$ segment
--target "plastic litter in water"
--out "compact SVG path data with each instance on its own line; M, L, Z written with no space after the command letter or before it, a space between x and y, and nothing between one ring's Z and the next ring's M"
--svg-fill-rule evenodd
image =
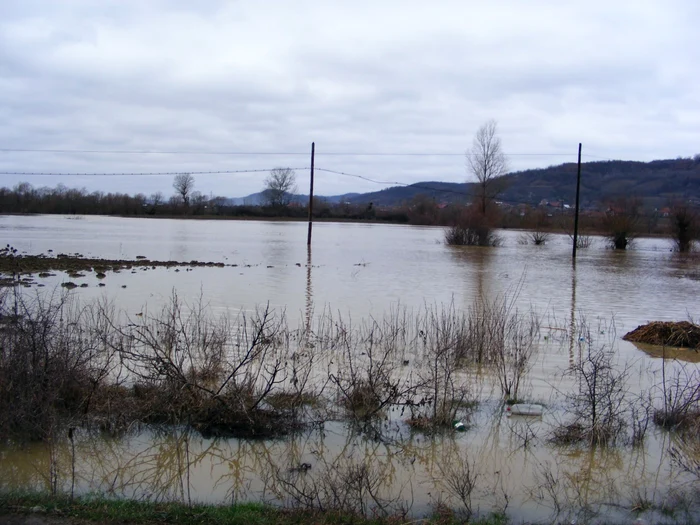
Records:
M460 421L455 420L454 422L453 420L453 426L455 430L460 431L466 431L466 428L464 424Z
M516 403L506 408L507 415L539 416L541 416L543 412L543 406L538 404L520 403Z

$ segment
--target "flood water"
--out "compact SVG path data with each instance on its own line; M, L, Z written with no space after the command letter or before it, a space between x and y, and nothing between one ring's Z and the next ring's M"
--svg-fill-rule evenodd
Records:
M700 317L700 260L697 256L673 253L668 239L637 239L630 251L609 251L600 238L589 248L579 250L576 265L572 265L570 238L555 234L545 246L521 245L518 232L502 232L503 246L496 248L457 248L444 245L442 228L391 225L315 223L311 251L306 246L307 224L296 222L177 220L46 216L0 216L0 241L27 253L75 253L101 258L224 262L227 267L163 268L110 273L102 282L90 274L77 280L59 272L26 292L50 292L67 279L89 285L69 292L86 302L105 296L130 315L145 310L154 311L167 302L174 291L187 302L202 298L214 312L248 311L265 304L285 313L292 326L327 308L355 319L380 317L399 305L410 309L453 302L457 309L468 309L477 296L514 295L520 309L534 309L542 321L541 350L527 380L527 397L548 407L543 418L505 417L488 379L469 431L429 437L410 433L399 417L390 419L392 440L373 440L338 420L285 440L263 441L208 439L185 429L140 428L118 438L80 434L75 444L76 490L125 497L222 503L233 501L261 500L290 505L295 502L283 480L297 486L324 481L340 465L349 468L369 459L381 502L391 509L408 508L413 516L426 515L439 501L460 506L445 483L455 465L468 466L477 478L471 497L474 511L503 510L517 520L545 521L555 515L595 519L605 516L624 521L636 517L630 510L638 500L651 501L655 506L678 505L676 488L690 489L692 511L698 512L696 479L679 469L670 457L675 435L650 427L644 447L619 446L609 448L557 447L546 438L561 416L562 392L571 387L563 376L574 356L559 334L573 319L585 318L602 343L615 345L620 366L630 366L629 390L637 394L656 385L661 360L654 348L641 348L620 339L623 334L648 321L677 321ZM53 448L37 445L0 449L0 488L48 488L51 457L59 464L58 484L70 491L71 449L67 440ZM289 471L304 462L312 467L306 472ZM550 473L558 480L553 486L546 483Z

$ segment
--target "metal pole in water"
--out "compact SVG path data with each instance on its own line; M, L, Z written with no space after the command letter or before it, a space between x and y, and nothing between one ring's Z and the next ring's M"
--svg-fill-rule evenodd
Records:
M580 193L581 167L581 156L582 144L579 142L578 155L577 182L576 191L575 214L574 232L573 241L573 247L572 258L575 263L577 250L578 236L579 209Z
M311 150L310 180L309 204L308 207L309 212L308 217L308 225L307 246L311 245L312 234L313 208L313 195L314 177L315 143L312 141Z

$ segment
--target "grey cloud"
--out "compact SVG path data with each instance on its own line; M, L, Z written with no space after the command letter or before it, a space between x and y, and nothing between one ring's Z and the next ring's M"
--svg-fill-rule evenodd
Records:
M510 160L513 170L574 160L578 141L584 141L584 150L607 157L647 159L694 154L700 119L696 89L700 48L694 25L700 10L692 0L627 4L591 2L582 7L547 1L478 3L366 2L316 4L309 2L149 2L33 1L0 4L0 116L5 124L0 130L0 148L307 152L311 141L317 141L319 166L408 183L423 180L464 180L464 157L424 157L324 156L324 152L464 152L476 128L487 118L497 118L506 150L512 153L562 153L562 157L515 156ZM308 165L308 156L263 156L0 153L0 170L47 170L67 172L162 171L250 169ZM133 178L64 178L63 183L95 189L172 192L168 176ZM206 193L241 195L259 190L263 175L197 176L197 188ZM317 181L318 192L370 191L379 187L356 179L325 174ZM3 185L14 184L23 177L5 175ZM55 184L56 179L30 179L33 184ZM299 188L307 187L306 172L299 172Z

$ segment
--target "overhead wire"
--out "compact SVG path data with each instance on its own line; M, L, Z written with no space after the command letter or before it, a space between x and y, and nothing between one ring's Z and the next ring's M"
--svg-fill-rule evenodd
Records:
M332 173L344 176L352 177L379 184L392 184L397 186L415 188L433 192L453 194L469 198L470 197L474 197L475 194L470 192L430 186L418 183L405 183L393 181L382 181L374 179L361 175L316 167L314 170ZM520 204L529 205L531 202L503 198L499 198L497 201L516 205ZM442 184L469 184L467 183L458 183L437 181Z
M0 175L15 175L38 176L92 176L97 177L106 176L167 176L187 174L194 175L229 174L254 173L269 173L273 168L267 168L263 169L224 170L208 171L195 171L191 170L162 172L118 172L100 173L78 172L74 173L64 172L28 172L0 171ZM304 170L310 168L304 167L299 168L288 168L294 170Z
M213 170L194 170L151 172L46 172L12 171L0 171L0 175L41 176L78 176L101 177L126 176L171 176L184 174L199 175L217 175L259 173L269 173L273 168L259 169ZM79 150L57 149L26 149L0 148L0 152L31 152L64 153L145 154L178 154L201 155L220 155L261 156L308 155L308 152L243 152L239 151L215 152L189 151L122 150ZM398 181L384 180L368 176L331 169L317 166L314 170L328 173L355 178L376 184L391 186L410 187L426 191L472 197L473 193L458 190L436 187L418 183L407 183ZM317 152L317 157L328 156L428 156L469 156L464 153L415 152L410 153L392 152ZM514 153L507 156L560 156L573 157L574 155L570 153ZM498 199L502 202L513 204L529 204L529 202L506 199ZM581 156L611 161L611 159L590 154L585 154ZM308 170L310 167L298 167L291 170Z
M179 155L250 156L309 156L309 151L301 152L296 151L280 152L252 151L209 151L175 150L106 150L84 149L43 149L21 148L0 148L1 153L42 153L65 154L109 154L140 155L154 154L171 155ZM333 151L325 152L317 149L316 156L395 156L418 157L424 156L441 157L456 157L471 156L469 152L389 152ZM572 156L571 152L553 153L509 153L508 156L518 156L565 157Z

